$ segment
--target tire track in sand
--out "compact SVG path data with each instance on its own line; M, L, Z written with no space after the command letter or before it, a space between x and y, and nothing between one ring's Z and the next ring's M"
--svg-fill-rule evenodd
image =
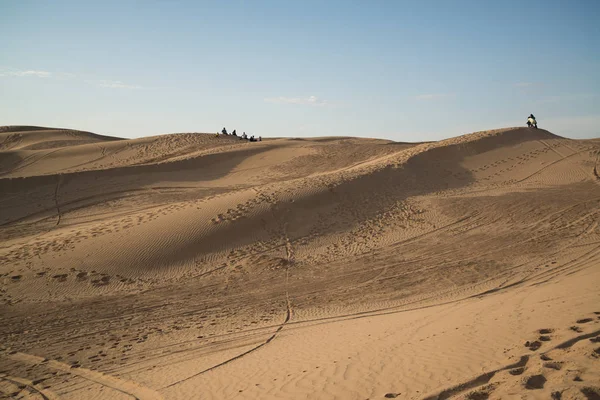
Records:
M58 193L62 179L62 174L57 175L57 183L55 188L54 197L55 204L57 212L58 218L56 225L57 226L59 225L61 218L61 214L58 199Z
M287 224L282 224L281 226L283 239L284 241L287 261L286 266L285 286L286 306L286 316L282 324L277 328L273 334L262 343L238 355L228 359L220 363L196 373L188 377L172 383L160 389L164 389L172 387L220 367L230 363L258 350L268 344L275 339L278 334L291 319L292 315L292 308L289 293L289 266L294 263L295 259L294 249L287 233ZM276 220L277 220L277 216L273 213Z
M108 387L139 400L162 400L163 398L159 393L149 388L143 386L133 381L126 380L99 372L80 367L76 368L64 363L54 360L47 360L41 357L24 353L18 352L9 356L12 359L16 361L35 365L43 363L50 368L62 371ZM50 400L53 400L52 397L44 397Z
M24 385L28 388L33 392L37 393L45 400L60 400L60 397L53 392L47 389L44 389L38 385L34 384L33 382L29 380L24 378L16 377L4 374L1 374L0 378L18 385Z

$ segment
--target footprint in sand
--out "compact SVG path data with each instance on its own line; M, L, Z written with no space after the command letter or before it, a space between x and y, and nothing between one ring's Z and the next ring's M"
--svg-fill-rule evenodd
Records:
M476 390L469 392L465 397L465 399L470 400L483 400L488 399L492 391L496 388L496 384L489 384L487 385L482 387Z
M551 399L554 400L561 400L562 398L562 392L558 391L555 391L551 393Z
M76 277L78 281L83 281L87 279L88 277L88 273L86 272L80 272L78 273L77 273Z
M577 320L576 323L583 324L583 323L587 323L593 321L593 319L591 318L585 318L583 319Z
M532 342L528 341L525 343L525 347L528 347L531 351L535 351L537 350L541 347L542 343L539 341L534 341Z
M544 385L545 384L547 380L544 375L540 374L536 375L534 375L527 378L524 383L526 389L531 390L539 389L543 389Z
M58 274L53 276L53 278L57 280L59 282L65 282L67 279L68 275L66 274Z
M561 362L547 362L542 365L546 368L548 368L556 370L561 370L562 368L563 363Z
M98 279L92 280L92 284L97 287L101 286L105 286L109 284L111 279L111 277L107 275L105 275Z
M589 400L596 400L600 399L600 388L596 387L585 387L580 390L583 395Z

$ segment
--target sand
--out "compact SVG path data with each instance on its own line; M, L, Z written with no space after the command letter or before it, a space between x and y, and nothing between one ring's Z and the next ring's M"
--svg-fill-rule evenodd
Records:
M511 399L597 399L600 395L600 180L597 168L600 140L570 140L541 129L509 128L473 133L437 142L399 143L384 140L338 137L303 139L276 138L252 143L228 136L197 133L172 134L128 140L65 129L0 126L0 398L37 399Z

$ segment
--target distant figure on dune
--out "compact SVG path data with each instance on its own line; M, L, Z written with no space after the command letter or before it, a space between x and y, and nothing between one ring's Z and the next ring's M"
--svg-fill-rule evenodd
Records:
M256 139L253 134L250 138L244 131L239 137L239 140L248 140L252 142L262 141L262 139L259 135L258 139ZM221 135L226 135L230 135L238 137L237 133L235 129L230 133L228 134L226 128L224 127L221 132L218 132L214 135L217 137Z
M529 118L528 116L527 125L528 127L532 127L537 128L537 123L535 118L533 114L530 114Z

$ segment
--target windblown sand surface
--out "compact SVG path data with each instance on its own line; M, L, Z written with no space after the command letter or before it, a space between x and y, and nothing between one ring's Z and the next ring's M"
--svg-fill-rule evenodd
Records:
M408 399L485 398L600 399L600 182L596 170L600 141L566 139L542 130L511 128L475 133L434 143L410 144L355 138L275 139L254 143L206 134L177 134L126 140L77 131L32 127L0 127L0 394L9 399Z

